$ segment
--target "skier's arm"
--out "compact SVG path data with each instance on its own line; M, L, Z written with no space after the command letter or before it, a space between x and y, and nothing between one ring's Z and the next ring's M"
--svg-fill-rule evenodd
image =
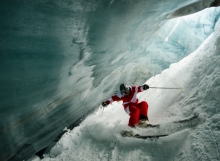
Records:
M109 105L111 103L115 101L120 101L121 99L121 97L118 93L117 95L113 95L111 98L104 102L102 102L102 106L105 107Z

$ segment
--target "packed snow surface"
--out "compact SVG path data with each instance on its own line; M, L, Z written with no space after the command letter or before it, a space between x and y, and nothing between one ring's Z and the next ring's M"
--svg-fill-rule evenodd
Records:
M92 161L105 161L109 160L114 161L118 160L137 161L151 161L174 160L182 161L197 160L210 160L215 161L220 160L220 70L220 32L220 21L218 21L213 32L199 47L199 48L177 63L171 64L169 68L163 71L159 74L144 82L151 87L179 87L182 89L155 89L151 88L143 92L138 95L140 101L144 100L148 102L149 106L149 123L154 124L165 124L159 129L139 129L141 128L132 129L134 133L143 134L169 134L169 136L157 139L151 139L143 140L135 138L131 138L121 137L120 132L123 130L131 130L127 125L129 117L123 110L121 102L111 104L104 110L101 108L89 116L77 127L72 130L65 129L66 132L53 148L45 155L43 161L59 161L63 160ZM182 119L190 116L194 113L199 113L199 121L197 125L183 127L179 130L166 127L166 123L173 121ZM40 160L36 155L31 160Z

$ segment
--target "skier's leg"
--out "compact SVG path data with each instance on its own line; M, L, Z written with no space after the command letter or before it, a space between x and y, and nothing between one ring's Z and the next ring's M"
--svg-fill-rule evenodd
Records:
M148 106L147 102L143 101L138 104L138 108L140 109L140 115L139 119L142 120L143 119L147 119L148 121Z
M133 106L131 106L129 107L130 115L129 113L130 117L129 121L128 126L133 126L137 125L139 121L140 111L137 107Z

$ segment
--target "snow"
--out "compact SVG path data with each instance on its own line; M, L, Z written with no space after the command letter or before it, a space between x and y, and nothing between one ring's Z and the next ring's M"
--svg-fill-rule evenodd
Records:
M127 125L129 116L123 110L121 103L113 103L104 109L100 108L94 113L90 115L77 127L71 131L66 129L66 132L49 153L44 155L43 161L57 161L66 160L89 161L126 160L131 161L135 160L146 161L176 160L180 161L191 160L220 160L220 81L220 65L219 61L220 57L220 21L218 21L214 31L199 47L199 48L186 57L181 60L177 63L171 64L169 68L163 71L159 74L144 82L150 86L167 87L181 87L184 89L150 89L139 94L138 96L140 101L143 100L147 101L149 105L149 115L150 123L154 124L161 123L166 123L188 117L197 111L201 120L197 125L179 129L179 130L166 129L166 124L162 130L152 129L139 129L141 128L132 129L135 133L144 134L154 134L167 132L171 135L158 139L150 139L144 140L133 138L124 138L119 135L122 130L131 130ZM41 160L35 156L32 161Z

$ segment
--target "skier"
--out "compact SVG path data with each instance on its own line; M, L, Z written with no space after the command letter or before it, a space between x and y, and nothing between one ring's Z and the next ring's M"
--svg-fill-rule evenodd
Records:
M105 107L106 107L111 103L114 101L123 101L124 111L130 115L128 126L133 127L138 126L143 127L141 126L146 126L146 120L149 121L148 116L148 106L147 102L143 101L139 103L137 97L137 93L141 92L150 88L149 87L147 84L145 84L141 86L130 86L123 84L121 84L120 87L120 93L116 95L113 95L111 98L104 102L102 102L102 106Z

